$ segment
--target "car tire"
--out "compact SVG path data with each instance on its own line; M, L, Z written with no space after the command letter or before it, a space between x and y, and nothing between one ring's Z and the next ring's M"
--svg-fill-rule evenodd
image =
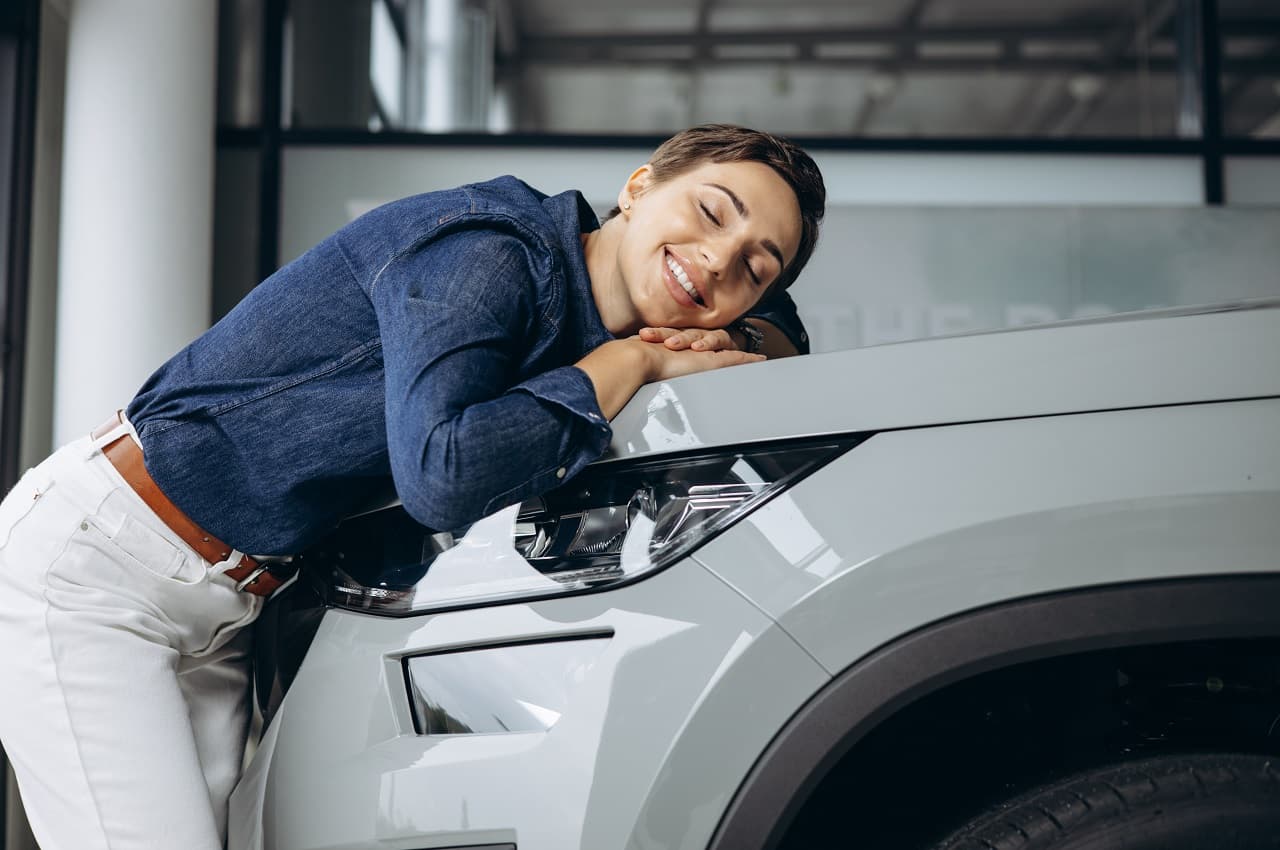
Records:
M1158 757L1085 771L1019 796L978 817L934 847L939 850L1157 850L1280 850L1280 758L1245 754L1192 754Z

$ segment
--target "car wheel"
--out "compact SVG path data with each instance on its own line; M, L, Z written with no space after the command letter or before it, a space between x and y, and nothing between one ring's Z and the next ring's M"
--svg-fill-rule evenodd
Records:
M936 846L935 850L1139 850L1276 850L1280 847L1280 758L1240 754L1190 754L1158 757L1086 771L1019 796L974 819Z

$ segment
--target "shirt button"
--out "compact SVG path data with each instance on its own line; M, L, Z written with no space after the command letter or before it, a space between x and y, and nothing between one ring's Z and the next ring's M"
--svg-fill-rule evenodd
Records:
M557 470L555 474L558 479L563 479L567 473L566 467L562 467Z
M802 342L807 340L808 339L807 334L802 332L800 335L800 339Z

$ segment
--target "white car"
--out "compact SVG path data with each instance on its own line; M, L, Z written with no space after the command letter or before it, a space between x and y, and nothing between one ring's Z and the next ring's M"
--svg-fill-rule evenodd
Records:
M558 491L449 533L425 531L396 506L349 520L325 544L302 556L303 577L267 609L257 636L266 731L232 802L232 850L499 848L548 850L1033 848L1277 848L1280 833L1280 300L1200 310L1164 311L867 348L738 367L645 387L616 419L611 452Z

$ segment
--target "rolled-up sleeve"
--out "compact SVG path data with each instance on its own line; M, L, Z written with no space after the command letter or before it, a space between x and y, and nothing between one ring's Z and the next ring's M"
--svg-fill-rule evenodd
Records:
M808 354L810 350L809 336L801 320L794 302L786 290L779 290L770 294L745 315L746 317L763 319L778 327L787 337L800 354Z
M371 294L383 344L388 450L396 489L407 511L419 522L436 529L458 528L506 506L553 488L604 452L612 435L589 377L577 367L565 365L530 377L520 375L521 362L542 321L538 282L553 274L551 253L532 238L516 232L468 229L441 235L392 260L372 283Z

